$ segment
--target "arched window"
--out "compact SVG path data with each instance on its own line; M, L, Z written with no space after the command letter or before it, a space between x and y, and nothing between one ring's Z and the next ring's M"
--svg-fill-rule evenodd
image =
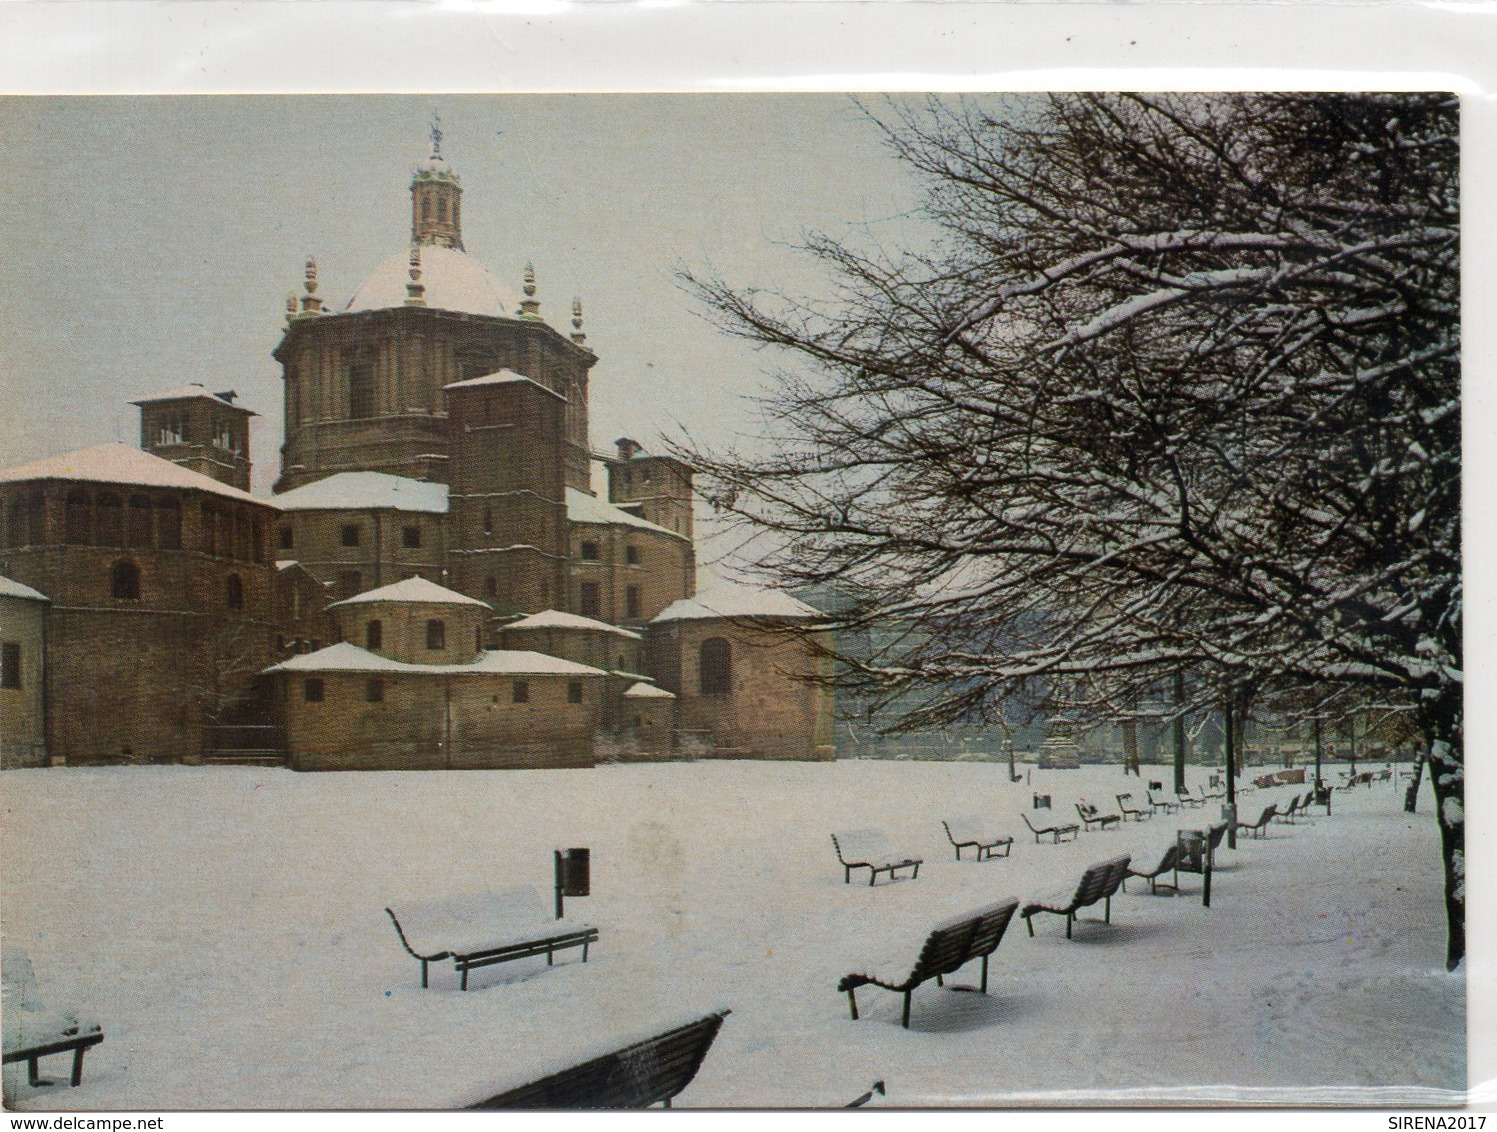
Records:
M122 560L115 563L111 570L111 597L120 600L139 600L141 595L140 586L140 570L135 564L127 560Z
M176 550L181 549L182 519L180 501L174 496L166 496L158 500L156 520L158 545L161 549Z
M101 546L114 547L124 546L123 509L120 498L112 493L105 493L98 496L96 502L96 528L97 544Z
M90 501L87 492L81 489L75 489L67 495L65 507L65 541L72 545L90 545Z
M382 646L382 620L374 619L366 622L366 649L370 651L379 651Z
M445 622L439 619L431 619L426 622L426 649L431 650L441 650L445 648Z
M497 598L497 579L491 575L485 578L484 587L484 594L487 599L492 600Z
M226 580L226 604L228 608L236 610L242 609L244 604L244 592L242 580L238 574L229 574Z
M131 547L150 547L152 543L152 510L150 498L138 494L130 497L127 510L126 525L126 544Z
M203 551L210 556L218 555L218 513L205 501L202 506Z
M699 685L701 695L728 695L731 690L731 657L729 641L720 637L715 637L702 642L699 658Z
M421 203L421 212L422 220L426 221L431 219L431 197L428 195L423 195Z

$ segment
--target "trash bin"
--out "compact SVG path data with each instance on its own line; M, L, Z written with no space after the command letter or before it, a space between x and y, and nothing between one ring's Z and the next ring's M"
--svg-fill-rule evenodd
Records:
M1206 865L1206 834L1201 830L1179 830L1177 834L1177 867L1180 872L1204 873Z
M590 850L586 848L570 848L560 853L560 874L559 883L565 896L574 897L584 897L590 895Z

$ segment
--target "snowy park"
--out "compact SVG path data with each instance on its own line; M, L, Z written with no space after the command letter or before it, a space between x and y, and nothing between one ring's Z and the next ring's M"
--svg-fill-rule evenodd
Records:
M972 993L980 967L914 990L909 1029L901 1027L901 995L862 987L855 1022L837 982L888 957L913 957L935 922L1013 896L1023 901L1073 884L1089 864L1122 854L1151 869L1178 831L1219 821L1219 802L1038 844L1020 817L1072 820L1081 798L1114 813L1120 791L1142 802L1150 779L1173 785L1169 767L1022 770L1016 783L1002 763L842 761L822 764L730 761L599 766L585 770L307 775L252 767L58 768L5 772L4 895L6 945L26 949L47 1004L97 1020L106 1039L88 1053L80 1086L67 1087L65 1057L42 1062L53 1086L29 1087L23 1063L5 1066L6 1103L17 1109L441 1109L476 1103L507 1083L695 1011L732 1010L678 1108L842 1107L883 1081L887 1104L900 1106L1427 1105L1461 1104L1465 1082L1465 967L1446 973L1439 839L1427 779L1415 815L1405 813L1399 778L1334 792L1332 804L1218 851L1209 909L1201 905L1201 876L1181 874L1178 895L1133 878L1109 906L1083 908L1068 940L1063 916L1015 917L991 960L987 994ZM591 849L591 896L567 900L565 919L600 929L584 964L576 950L480 968L463 991L450 963L433 963L428 989L383 909L530 883L550 904L553 849ZM894 848L923 859L917 878L845 881L829 834L878 828ZM941 822L968 816L1015 840L1009 857L957 861ZM1243 777L1239 816L1251 822L1272 801L1283 807L1307 786L1255 789ZM1207 785L1210 768L1189 767L1191 789ZM1052 797L1051 811L1031 809L1036 793Z

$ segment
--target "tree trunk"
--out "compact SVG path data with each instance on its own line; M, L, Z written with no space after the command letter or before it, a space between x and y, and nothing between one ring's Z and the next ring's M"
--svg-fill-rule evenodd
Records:
M1124 769L1125 777L1130 772L1136 776L1141 776L1137 731L1137 722L1130 718L1121 721L1121 728L1124 758Z
M1185 789L1185 760L1186 756L1185 721L1182 713L1185 698L1183 673L1177 670L1174 675L1173 682L1174 703L1176 711L1172 729L1173 737L1174 787L1177 793L1183 793Z
M1430 703L1425 712L1425 733L1429 741L1428 761L1442 843L1448 937L1446 967L1452 971L1465 955L1465 887L1463 734L1460 688L1445 693Z
M1416 813L1417 799L1422 780L1424 757L1423 753L1416 753L1411 783L1406 792L1404 803L1405 812L1412 814Z

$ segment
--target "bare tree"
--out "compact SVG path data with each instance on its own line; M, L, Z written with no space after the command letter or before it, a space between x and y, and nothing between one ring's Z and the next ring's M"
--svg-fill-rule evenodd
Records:
M925 211L942 233L932 247L894 252L819 237L808 246L833 276L829 300L790 299L699 276L690 281L729 331L784 352L794 366L765 405L767 438L742 451L687 451L718 507L775 537L763 566L783 584L848 584L860 597L839 623L919 626L843 666L845 678L891 700L925 688L912 722L980 716L1012 698L1093 689L1112 711L1189 668L1199 688L1252 687L1259 696L1320 684L1369 688L1417 717L1439 801L1452 967L1465 953L1459 534L1458 130L1452 95L1096 95L892 105L870 116L926 185Z

